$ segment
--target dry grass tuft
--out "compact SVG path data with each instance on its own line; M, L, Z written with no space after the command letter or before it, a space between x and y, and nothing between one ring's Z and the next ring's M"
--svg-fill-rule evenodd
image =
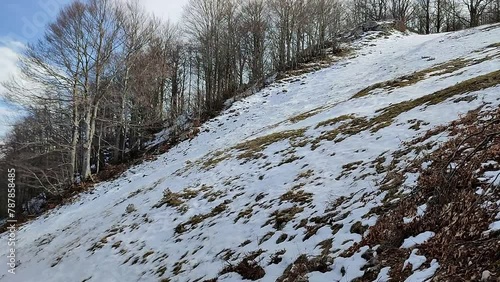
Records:
M214 217L218 215L227 210L229 202L230 201L226 201L213 208L210 213L204 214L200 214L193 216L187 221L182 223L177 226L176 225L175 231L176 233L181 234L191 229L196 227L199 224L206 220L206 219Z
M294 206L292 207L280 210L276 210L271 214L271 218L262 226L265 226L269 224L274 222L274 228L277 230L282 230L286 224L295 218L296 214L300 213L305 209L302 207Z
M282 276L281 276L275 281L280 282L287 282L308 281L307 274L313 272L317 271L323 273L331 271L330 265L332 264L333 260L330 256L322 256L311 258L309 258L305 255L301 255L292 264L287 267Z
M238 263L235 265L230 264L223 269L220 273L220 275L233 272L237 273L242 276L242 278L246 280L250 280L254 281L262 278L266 275L264 269L254 260L264 252L260 249L259 251L253 252L249 254Z
M292 130L274 133L264 136L253 139L237 145L233 148L242 152L236 158L242 160L247 160L257 159L263 157L262 151L266 149L270 145L280 141L287 140L294 141L304 136L306 129L300 129L296 130Z

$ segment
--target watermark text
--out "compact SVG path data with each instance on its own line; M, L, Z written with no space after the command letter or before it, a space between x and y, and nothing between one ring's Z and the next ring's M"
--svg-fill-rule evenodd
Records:
M7 226L8 224L7 231L8 236L7 243L8 247L7 258L8 272L15 275L16 269L16 246L17 234L16 199L16 186L15 182L16 178L16 172L14 168L12 168L7 171L8 182L7 187L8 191L7 198L7 215L8 213Z

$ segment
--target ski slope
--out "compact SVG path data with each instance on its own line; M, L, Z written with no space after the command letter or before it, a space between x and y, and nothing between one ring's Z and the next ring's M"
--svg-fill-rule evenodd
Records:
M444 125L481 106L498 107L500 86L494 86L477 91L460 93L437 102L413 105L404 111L378 119L390 107L450 88L460 82L499 70L500 58L500 26L496 25L449 33L424 35L393 33L384 37L374 31L353 44L354 51L327 68L286 81L276 82L256 94L235 103L218 117L204 124L199 135L192 140L180 144L157 159L131 168L118 179L97 185L92 192L82 195L73 203L59 208L21 227L18 233L17 254L20 263L14 275L0 273L0 281L163 281L202 281L216 278L220 281L240 281L244 278L230 268L246 258L259 265L265 273L258 281L276 281L301 255L326 257L329 267L328 271L311 271L306 274L308 281L350 281L363 275L363 267L367 262L360 251L349 257L339 256L361 239L367 227L375 224L377 216L369 212L381 204L387 193L379 188L386 175L380 168L389 166L396 152L404 147L403 142L412 140L439 125ZM365 95L355 95L367 87L413 74L423 70L423 76L413 82L395 87L375 87ZM416 270L409 281L425 281L440 267L434 259L428 268ZM410 192L419 175L407 174L402 190ZM398 166L402 167L417 156L412 152L399 156ZM452 68L432 68L458 59L461 64ZM381 269L378 281L389 281L388 269ZM407 260L422 263L422 257L413 253ZM444 134L431 138L439 142L447 140ZM6 257L8 250L0 247L0 257ZM419 237L422 241L433 235L428 233ZM4 233L0 241L8 242Z

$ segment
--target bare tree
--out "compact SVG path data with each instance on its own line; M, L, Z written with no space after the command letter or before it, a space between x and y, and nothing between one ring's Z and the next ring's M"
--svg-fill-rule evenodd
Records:
M389 6L387 0L354 0L353 2L352 11L356 18L358 22L386 20L388 16L387 13Z
M418 0L417 5L418 5L420 10L423 14L424 22L424 27L425 25L424 32L426 34L430 34L431 32L431 1L429 0Z
M118 10L117 17L119 24L121 41L123 41L123 49L118 60L116 62L119 66L121 79L117 80L118 84L118 102L120 106L118 115L119 119L117 123L117 133L115 139L115 151L114 153L115 161L120 162L124 157L127 135L129 130L130 118L129 100L131 95L130 81L132 80L131 73L132 64L140 52L148 45L152 38L155 27L154 22L150 19L142 6L141 7L138 0L129 0L124 6Z
M62 103L69 109L72 135L70 143L70 169L72 177L77 171L77 146L79 139L79 126L81 119L82 100L81 99L82 73L84 66L83 57L86 50L82 44L85 36L82 30L85 17L86 6L80 2L74 2L61 11L56 21L48 27L44 37L35 44L30 44L20 61L21 77L17 80L10 81L5 87L9 90L7 94L10 99L23 103L25 107L36 107L43 105Z
M268 24L268 16L266 10L265 2L262 0L247 0L242 7L242 21L243 37L249 37L249 56L251 76L250 81L255 82L263 79L265 72L265 58Z
M194 40L199 51L205 93L206 108L209 113L214 111L231 90L236 90L237 79L234 60L234 56L227 56L235 50L235 30L236 3L231 0L190 0L185 9L185 14L186 30L189 35Z
M445 19L443 24L445 25L444 30L446 32L459 30L463 28L465 20L462 14L462 7L457 0L444 0L443 7L443 11Z
M118 41L119 27L115 16L116 10L111 0L92 0L88 3L84 19L85 19L82 31L85 35L83 45L86 49L83 56L83 107L82 130L81 134L83 151L82 154L82 170L81 174L84 180L91 176L91 167L92 145L96 129L95 125L100 104L104 96L109 93L109 88L116 74L115 69L110 68L113 57L117 51L121 42Z
M88 178L91 173L92 144L95 131L95 124L100 103L107 92L115 73L109 66L115 53L118 49L118 27L115 17L115 11L113 3L109 0L92 0L85 4L77 1L62 10L54 23L49 26L45 35L37 44L30 45L20 63L23 79L29 83L13 82L6 86L10 91L11 97L21 97L17 100L28 101L35 104L46 104L46 101L57 102L63 102L65 107L71 111L72 131L70 154L71 172L76 172L77 164L80 163L80 171L83 178ZM77 147L80 143L82 148L81 161L77 161ZM24 91L28 85L32 87L31 91Z
M393 19L394 19L404 25L406 25L412 14L412 8L413 6L411 0L391 0L391 11Z
M444 19L444 12L445 0L435 0L435 30L437 33L441 32L442 27Z
M480 24L480 20L487 7L494 1L492 0L464 0L464 3L468 11L469 15L469 27L475 27L479 25Z

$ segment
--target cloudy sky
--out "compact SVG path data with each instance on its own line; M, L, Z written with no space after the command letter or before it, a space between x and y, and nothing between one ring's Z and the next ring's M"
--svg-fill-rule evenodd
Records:
M141 3L150 11L162 18L166 18L170 19L175 22L177 22L181 19L182 13L182 8L189 0L141 0Z
M46 25L55 19L60 8L73 0L0 0L0 82L10 78L15 73L18 54L22 51L24 44L35 41L42 36ZM178 22L181 18L182 12L182 8L189 0L139 0L148 11L163 19L169 19L174 22ZM0 85L0 138L8 129L9 124L11 124L16 111L6 104L1 98L2 93L4 90Z
M46 24L55 18L59 9L63 6L71 2L71 0L0 0L0 38L8 38L17 40L23 42L35 40L42 34ZM140 2L151 12L162 18L169 18L174 21L178 21L182 13L182 8L189 0L140 0Z

